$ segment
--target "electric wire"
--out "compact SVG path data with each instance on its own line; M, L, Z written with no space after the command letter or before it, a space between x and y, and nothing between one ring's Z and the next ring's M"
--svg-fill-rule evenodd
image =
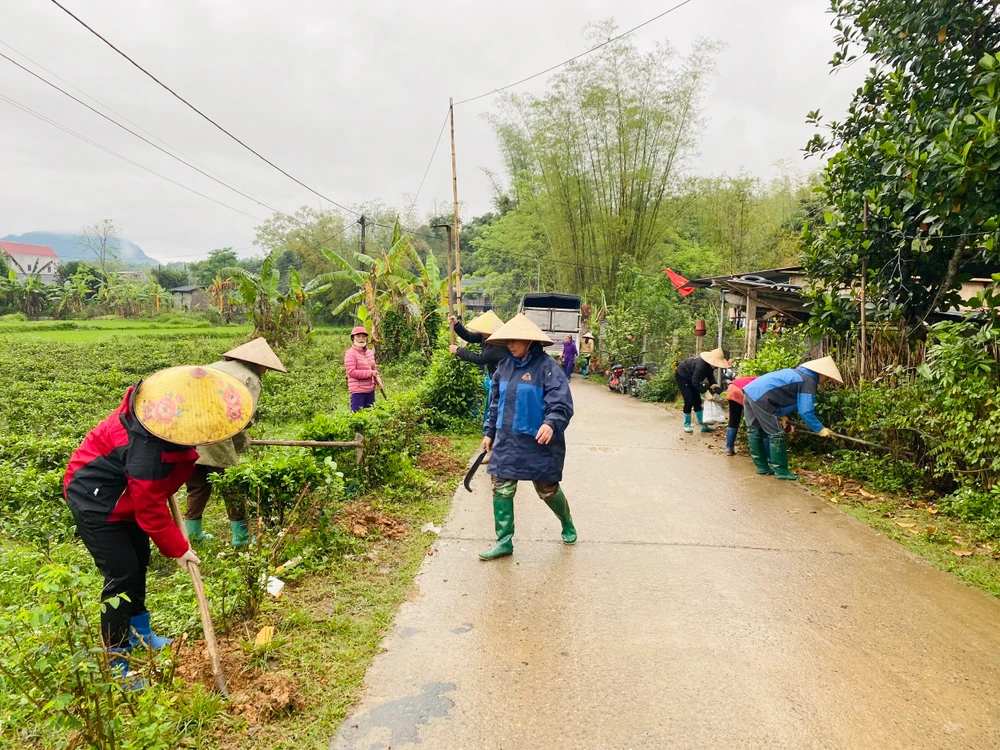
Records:
M125 131L164 154L201 174L216 183L263 207L280 214L279 210L259 199L226 182L215 177L177 155L162 147L75 96L69 92L18 62L0 51L0 57L6 60L30 75L71 99L119 128Z
M275 163L264 156L207 115L150 72L57 0L50 1L62 10L104 43L165 90L201 117L238 144L264 162L281 173L294 182L320 198L345 211L356 216L361 216L358 212L333 200L300 180Z
M47 74L60 81L89 100L100 106L123 121L131 125L151 138L179 154L186 159L221 178L217 173L201 164L178 148L172 145L93 96L84 91L69 81L9 44L0 39L0 45L13 52Z
M265 221L260 218L209 196L164 175L87 137L28 107L0 93L0 100L28 114L49 124L66 133L86 142L95 147L148 173L198 196L257 221Z
M416 204L432 165L451 114L450 107L446 112L444 121L440 130L430 158L418 188L413 198L407 211L407 215L412 210Z
M455 102L454 107L464 104L502 92L538 77L554 71L566 65L629 35L641 28L658 20L692 2L694 0L683 0L683 1L653 17L587 50L557 64L507 85L492 90L484 93Z

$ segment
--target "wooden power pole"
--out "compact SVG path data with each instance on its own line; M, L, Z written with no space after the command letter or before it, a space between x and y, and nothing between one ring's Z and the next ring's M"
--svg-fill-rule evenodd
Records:
M446 230L447 235L446 258L448 301L448 309L449 317L455 315L454 306L453 276L452 271L452 226L448 224L434 224L431 228L442 228ZM450 338L450 344L454 345L456 336L453 323L452 325L449 320Z
M453 98L450 98L450 127L453 182L453 195L454 225L451 239L454 243L456 307L460 316L463 310L462 303L460 250L459 223L459 209L457 179L457 170L454 119L454 105Z

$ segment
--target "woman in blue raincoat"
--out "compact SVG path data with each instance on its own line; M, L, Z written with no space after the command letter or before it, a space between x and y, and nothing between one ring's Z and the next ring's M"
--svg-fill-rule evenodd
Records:
M560 486L565 456L565 431L573 415L573 404L568 381L562 369L542 348L553 342L523 314L519 314L495 332L489 339L489 344L504 344L512 355L500 362L492 381L489 411L484 429L483 450L492 451L488 471L492 477L494 514L497 543L492 549L479 555L485 561L513 554L514 516L513 502L519 480L531 481L537 493L561 521L563 544L575 544L577 536L567 499Z

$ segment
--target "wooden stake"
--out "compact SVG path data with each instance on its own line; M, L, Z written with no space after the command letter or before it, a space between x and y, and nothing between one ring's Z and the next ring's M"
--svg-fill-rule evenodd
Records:
M461 316L462 312L461 268L460 259L459 214L459 209L457 179L457 170L454 123L454 107L453 98L450 98L450 124L451 146L453 181L453 197L454 227L452 232L454 245L455 271L456 281L455 285L456 297L456 306Z
M866 375L867 343L866 312L866 293L867 271L867 251L865 251L866 255L862 260L860 302L861 307L860 312L861 341L860 362L860 375L859 382L864 382ZM864 201L863 214L864 238L867 239L868 221L868 200L866 197Z
M222 696L228 700L229 695L215 636L214 628L198 564L189 563L188 568L196 594L207 648L209 653L213 675L216 687ZM185 526L175 497L171 495L169 499L170 507L174 520L185 540L189 541Z

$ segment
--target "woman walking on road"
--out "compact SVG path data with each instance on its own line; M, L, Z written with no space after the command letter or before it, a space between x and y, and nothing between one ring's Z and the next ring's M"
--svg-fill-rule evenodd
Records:
M488 472L492 476L494 517L497 542L492 549L479 555L485 561L513 554L514 516L514 498L519 480L531 481L537 493L561 521L563 544L572 545L578 540L567 499L560 486L565 456L565 431L573 415L573 401L565 374L542 347L553 342L523 314L519 314L490 337L490 344L505 344L511 355L502 361L492 382L489 412L484 429L483 450L492 451Z
M676 372L676 381L684 402L684 432L692 433L691 415L694 411L703 432L712 432L713 428L703 422L702 401L701 395L707 391L718 392L720 388L715 379L714 368L727 368L731 365L727 354L723 348L718 348L684 360L678 364Z
M376 365L374 351L367 347L368 334L364 326L357 326L351 331L352 346L345 352L344 363L350 397L350 408L353 413L365 408L369 408L375 405L375 389L383 385Z
M563 366L567 379L570 379L574 368L575 361L578 355L577 347L571 334L567 334L564 340L563 347L562 360Z

